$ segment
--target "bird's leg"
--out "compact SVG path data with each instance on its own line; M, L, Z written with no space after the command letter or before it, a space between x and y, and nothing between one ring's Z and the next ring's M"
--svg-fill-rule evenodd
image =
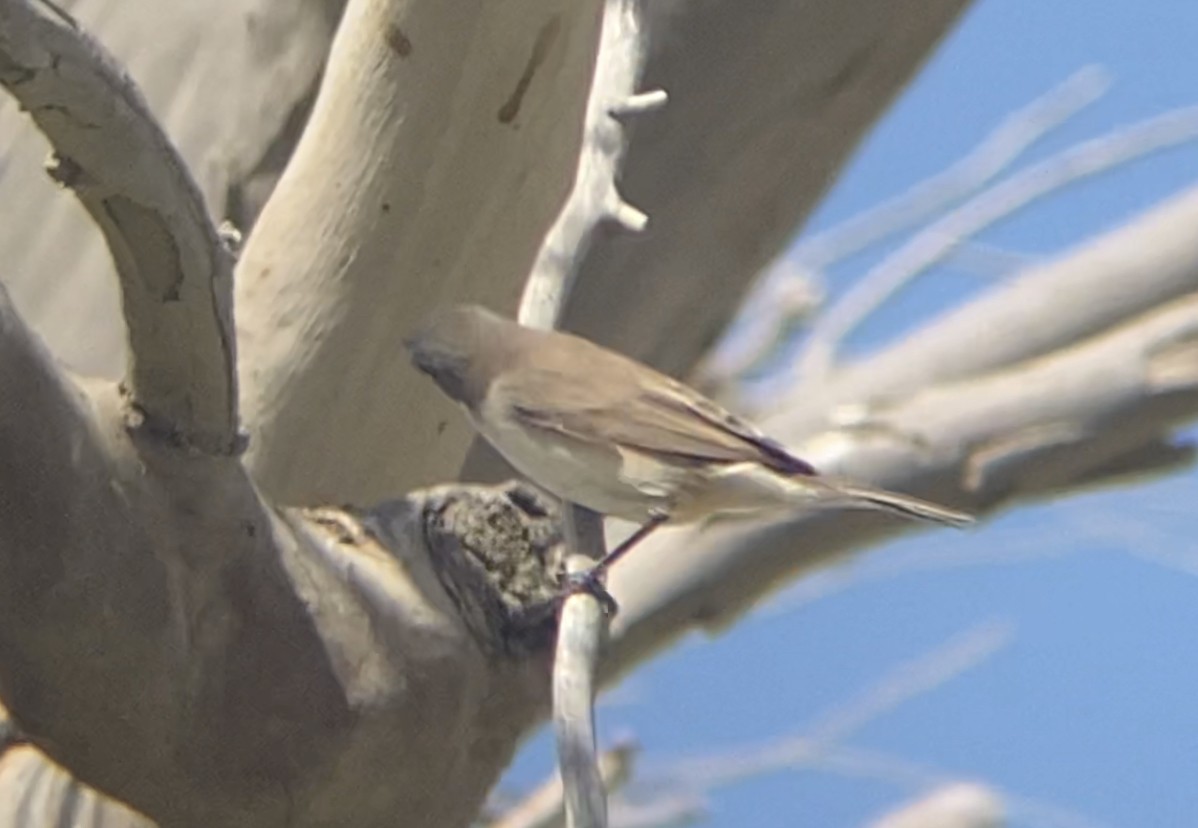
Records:
M589 569L581 572L570 573L567 577L566 585L568 593L584 592L593 596L603 604L606 613L613 617L619 607L604 585L605 576L610 567L670 518L667 512L656 509L650 512L649 519L631 535Z
M608 553L589 571L597 575L603 575L621 558L663 524L670 518L667 512L655 509L651 511L647 522L641 526L637 530L614 549Z

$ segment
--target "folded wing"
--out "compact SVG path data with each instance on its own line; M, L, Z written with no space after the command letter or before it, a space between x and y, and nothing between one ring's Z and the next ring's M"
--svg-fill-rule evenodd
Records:
M714 463L757 462L782 474L815 476L817 470L747 423L679 382L633 362L604 351L602 360L586 359L590 373L581 377L567 354L537 372L521 372L518 380L505 379L496 390L516 418L528 427L543 429L590 443L607 444L612 443L675 462Z

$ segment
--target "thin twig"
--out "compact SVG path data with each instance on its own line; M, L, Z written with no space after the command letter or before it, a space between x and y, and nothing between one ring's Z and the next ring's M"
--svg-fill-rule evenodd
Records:
M564 795L560 774L555 772L553 776L505 812L501 818L491 823L489 828L562 828L566 823ZM598 765L601 779L608 795L613 794L623 786L631 776L632 765L639 747L632 740L624 740L603 751L599 756Z
M562 604L553 672L553 717L568 825L572 828L604 828L607 824L606 795L596 756L594 721L595 676L602 642L606 639L607 626L603 607L594 595L582 592L569 596ZM570 573L586 571L605 550L602 516L571 503L566 520L566 539L574 553L566 561Z
M768 361L788 343L794 341L802 330L817 314L825 302L826 288L819 274L801 264L792 256L784 254L774 262L738 312L727 333L694 370L694 383L711 394L728 397L735 393L734 384L750 379L755 373L768 371Z
M948 262L957 268L967 272L983 276L1001 277L1030 267L1035 261L1037 257L974 239L967 239L959 242L948 258Z
M611 818L612 828L683 828L706 821L709 814L708 804L702 797L684 792L672 792L656 795L649 802L631 801L622 797L614 799Z
M988 786L969 782L955 782L937 787L871 821L867 828L1000 828L1008 824L1002 798Z
M595 80L589 97L584 127L586 134L573 190L541 247L521 301L517 319L526 326L549 329L558 325L579 264L599 224L606 220L636 233L644 228L648 217L621 199L615 181L628 145L624 121L664 105L666 95L658 90L640 93L637 89L647 54L647 39L642 31L639 0L606 0L597 58ZM603 828L607 825L606 796L595 753L593 702L600 643L605 639L607 626L603 608L593 595L582 593L569 596L562 605L553 678L554 720L568 822L572 828ZM605 552L602 517L571 503L565 511L565 534L573 552L567 564L573 572L588 567Z
M963 775L931 767L903 758L877 751L843 746L834 746L812 763L815 768L841 774L880 780L916 789L928 789L950 785L961 781ZM1027 797L998 786L990 785L991 789L1001 798L1010 819L1039 828L1103 828L1104 824L1086 816L1038 798Z
M647 216L621 198L615 183L627 149L628 139L625 121L663 107L668 97L663 90L636 92L647 54L647 39L642 32L638 0L606 0L598 55L596 76L586 114L586 134L573 190L544 240L520 302L519 321L531 327L556 328L578 268L598 226L607 219L632 232L640 232L647 225Z
M974 149L947 169L904 192L796 245L792 256L808 268L821 270L893 234L927 220L952 204L973 193L1003 172L1029 148L1103 95L1110 86L1109 74L1099 66L1088 66L1075 73L1039 98L1008 116Z
M953 252L959 243L1036 200L1083 179L1114 168L1136 158L1198 138L1198 106L1176 110L1071 147L1016 174L970 200L926 228L866 274L814 324L794 374L805 383L825 383L833 370L836 351L845 338L905 285Z
M945 171L923 181L907 191L805 240L801 240L764 278L740 311L731 331L702 370L704 380L721 386L758 368L814 309L812 299L822 298L818 275L831 265L897 232L926 220L984 186L1010 166L1027 149L1090 104L1099 99L1109 86L1108 76L1100 67L1090 66L1080 70L1036 100L1006 118L981 143Z
M735 749L705 758L679 761L653 775L679 780L677 785L665 784L660 795L640 806L648 811L685 817L694 814L703 793L781 769L811 766L836 750L842 741L886 713L913 699L924 696L956 677L984 663L1013 639L1014 627L1007 622L991 621L965 630L926 654L901 664L855 698L824 713L804 732L767 745Z
M801 733L767 745L723 752L719 756L679 762L667 773L704 790L733 783L778 769L808 763L861 728L912 699L922 697L965 672L983 663L1013 640L1014 628L1010 623L991 621L961 632L930 652L899 665L855 698L820 715L811 726Z
M1028 537L1006 538L1002 544L963 555L956 541L940 543L935 539L910 553L895 552L813 572L784 590L759 611L764 617L788 614L825 599L871 583L895 580L903 576L972 568L995 568L1039 563L1078 554L1080 549L1070 546L1043 543L1043 530L1037 532L1029 530Z

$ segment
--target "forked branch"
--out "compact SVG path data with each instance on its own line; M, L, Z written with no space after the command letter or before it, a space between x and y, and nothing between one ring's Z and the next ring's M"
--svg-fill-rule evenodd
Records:
M148 431L189 449L220 456L239 450L235 345L232 318L232 257L209 218L199 189L133 83L101 46L52 7L30 0L0 0L0 82L24 107L55 148L48 171L55 180L74 193L107 238L119 278L130 348L126 385L134 415Z

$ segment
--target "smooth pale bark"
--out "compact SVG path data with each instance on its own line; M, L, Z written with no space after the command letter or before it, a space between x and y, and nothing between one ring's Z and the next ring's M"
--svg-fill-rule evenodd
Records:
M99 47L53 9L19 0L0 1L0 80L56 148L55 175L92 214L113 251L130 349L125 381L78 383L61 370L0 289L0 516L0 693L20 734L78 778L168 825L383 825L409 810L430 826L466 824L547 702L548 613L521 614L543 600L556 523L531 497L513 492L435 492L359 514L333 509L305 512L275 508L261 497L239 454L227 250L199 203L197 189L133 86ZM34 773L23 763L4 781L21 789L7 802L59 800L58 819L71 816L59 773ZM99 806L95 818L127 821L128 813Z
M283 503L369 502L413 487L453 479L465 447L466 427L458 414L409 364L401 343L432 307L469 298L512 312L547 228L561 207L572 182L582 140L582 118L594 69L601 3L547 0L495 3L472 0L360 0L346 10L308 127L241 258L237 274L237 304L246 425L254 436L249 461L260 486Z
M0 488L0 692L23 736L78 778L168 825L389 825L398 812L419 814L406 825L467 825L522 737L545 712L548 689L546 614L522 621L504 608L534 606L553 563L544 556L554 544L553 520L524 496L455 490L385 505L371 515L276 511L262 502L236 458L212 457L179 448L137 428L122 393L105 383L82 392L62 376L4 301L0 306L0 387L22 391L0 395L0 452L7 459ZM28 761L3 764L4 802L41 802L68 815L60 774L39 772ZM0 809L18 825L22 815Z
M136 82L187 163L215 219L230 219L247 231L292 150L305 121L341 7L339 0L210 0L201 3L152 0L79 0L68 4L71 15L116 57ZM110 252L84 210L49 181L41 168L49 147L10 97L0 97L0 187L7 203L20 204L0 221L1 282L9 288L14 303L60 359L82 374L118 379L126 361L125 336Z

